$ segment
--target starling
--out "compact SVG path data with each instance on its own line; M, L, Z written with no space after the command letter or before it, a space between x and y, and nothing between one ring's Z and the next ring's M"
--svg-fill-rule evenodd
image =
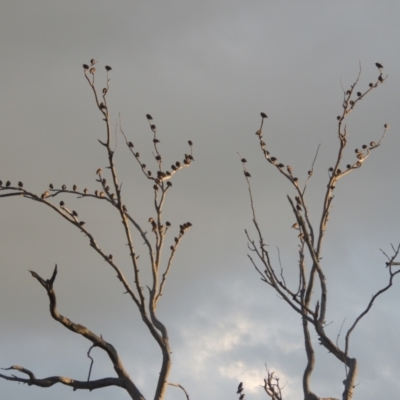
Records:
M50 194L48 191L45 191L41 196L42 200L43 199L47 198Z
M81 226L82 226L86 223L84 221L80 221L79 224Z
M97 175L100 175L102 171L102 168L99 168L96 172Z
M93 65L97 63L98 62L94 59L91 59L90 61L91 65Z
M83 64L83 66L84 70L88 70L89 68L90 67L86 64Z
M73 209L72 214L73 216L77 217L78 215L78 213L74 210Z
M266 114L263 112L260 113L260 114L263 119L268 118Z
M23 186L23 184L20 180L18 183L18 187L22 188Z
M376 65L376 67L380 70L384 68L382 64L378 63L374 64Z
M357 92L357 96L359 97L363 95L362 94L361 92Z
M84 194L87 194L88 193L88 189L86 187L84 190Z
M63 207L65 205L64 201L60 201L60 207Z
M134 146L132 142L129 142L128 145L130 148L133 148Z
M389 129L389 125L386 123L385 122L384 127L385 129Z
M6 187L9 187L11 184L11 182L9 181L6 182Z
M111 71L112 69L110 66L106 65L105 68L107 71Z
M188 142L189 146L192 146L193 144L193 143L190 139Z
M245 170L244 175L247 177L251 177L250 173L246 171Z
M63 190L67 190L65 189L67 188L65 184L63 184L62 187Z
M108 257L109 260L112 260L113 259L113 255L111 253Z
M242 163L246 163L248 161L244 158L242 158L241 161Z
M295 223L291 226L291 228L296 229L298 229L298 223L297 222Z
M171 226L171 223L168 221L166 221L166 226L169 227Z
M74 184L73 187L73 191L76 191L77 189L77 185Z
M289 174L292 174L292 167L288 165L286 166L288 167L286 167Z
M153 119L151 115L150 114L146 114L146 118L149 120L152 120Z
M150 126L152 131L155 132L156 130L156 125L155 124L151 124L151 126Z
M383 82L383 79L381 74L378 78L379 82Z
M91 68L90 68L89 72L92 74L94 74L96 70L97 69L93 67Z
M51 189L53 189L53 184L51 182L49 185L50 190Z

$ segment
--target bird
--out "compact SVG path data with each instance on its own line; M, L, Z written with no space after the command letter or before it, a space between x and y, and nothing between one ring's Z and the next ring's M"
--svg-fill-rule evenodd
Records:
M384 68L382 64L379 63L375 63L376 67L380 70Z

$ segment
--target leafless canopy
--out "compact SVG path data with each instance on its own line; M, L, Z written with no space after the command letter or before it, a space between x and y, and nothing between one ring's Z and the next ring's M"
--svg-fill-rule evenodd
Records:
M93 92L96 105L103 119L105 128L105 140L99 140L107 155L106 173L100 167L96 173L98 189L91 193L88 189L79 190L76 184L69 190L65 184L56 186L50 183L49 188L38 192L30 190L20 182L16 185L8 181L4 184L0 180L0 198L19 197L35 201L47 207L74 226L78 232L83 233L92 249L113 269L124 290L130 297L140 312L141 317L149 332L161 350L162 360L159 377L155 390L154 399L160 400L164 397L168 385L179 387L187 394L181 385L167 382L171 369L171 350L167 328L157 315L157 308L178 247L192 224L185 222L174 228L170 222L164 220L162 213L167 196L172 187L171 181L175 174L193 163L192 142L188 142L189 148L188 153L184 155L182 162L176 161L168 171L159 148L160 141L156 133L156 126L151 115L146 116L152 133L155 165L155 171L151 171L140 159L140 154L134 149L134 145L127 137L119 124L120 132L123 136L127 148L131 153L153 193L154 215L150 216L145 226L139 221L140 215L134 216L125 204L126 197L119 182L115 163L116 139L111 130L109 108L107 97L109 90L111 67L106 66L106 83L100 94L95 86L96 68L97 62L92 59L89 64L83 64L84 75ZM86 338L91 344L88 357L92 360L87 381L61 376L54 376L38 379L33 372L21 366L15 365L3 369L17 371L27 377L0 374L3 379L41 387L49 387L60 382L77 390L92 390L110 386L117 386L124 389L133 400L143 400L144 396L135 382L125 369L122 360L115 347L85 326L75 323L58 312L54 285L58 270L56 266L50 279L44 279L34 271L30 271L32 275L45 289L49 298L51 316L69 330ZM131 285L131 279L126 277L110 252L102 248L90 228L90 223L86 224L75 210L69 209L63 199L57 205L54 199L69 196L88 201L100 201L106 203L121 218L121 228L126 239L127 251L134 279ZM94 347L100 348L106 353L116 372L116 376L95 380L90 379L90 375L93 359L90 355L90 350ZM142 284L136 243L132 237L135 230L147 249L151 268L151 284L145 288ZM166 253L166 261L162 262L163 247L168 239L172 242Z
M394 278L400 271L392 268L400 263L394 261L399 253L400 245L392 248L392 255L386 255L388 280L386 285L375 293L359 316L352 322L345 335L344 347L340 347L325 331L328 296L325 272L327 266L322 263L322 246L326 232L335 191L339 180L361 168L370 156L382 143L390 126L385 124L378 140L363 145L355 151L355 162L344 167L342 159L347 146L348 130L345 122L346 118L362 100L387 79L382 73L383 68L380 64L378 77L375 83L370 83L365 91L356 91L361 73L361 66L358 77L348 90L343 90L342 114L337 117L337 129L338 147L333 168L329 168L328 179L320 217L317 223L311 221L310 215L305 194L308 183L313 174L315 158L302 187L292 167L281 163L272 155L263 138L263 125L267 118L266 113L261 113L261 127L256 133L260 148L267 162L279 172L287 180L294 190L295 196L286 196L294 216L294 222L292 228L298 231L298 285L295 289L287 286L281 265L277 268L272 261L263 237L262 231L257 220L250 182L251 176L246 167L247 160L242 158L243 171L248 187L255 231L257 239L253 239L247 230L246 234L249 242L249 259L263 281L274 289L280 297L297 313L301 316L307 362L303 375L303 391L305 400L316 400L320 398L311 390L310 380L315 366L314 346L310 333L310 326L314 329L320 343L334 356L344 364L346 373L342 400L352 400L357 373L357 360L350 355L350 337L358 323L370 310L376 298L392 286ZM275 377L269 373L264 387L269 397L281 400L282 396L277 379L272 387L271 384ZM310 261L311 267L307 271L306 260Z

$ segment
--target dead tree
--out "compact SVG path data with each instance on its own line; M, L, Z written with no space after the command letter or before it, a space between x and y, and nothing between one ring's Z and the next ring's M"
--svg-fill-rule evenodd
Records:
M281 265L277 267L273 261L263 237L262 231L257 219L250 182L251 176L246 167L246 159L241 159L244 173L248 186L251 207L256 235L256 240L246 231L250 253L248 257L263 281L273 289L301 318L307 360L302 381L304 400L316 400L320 398L311 390L311 379L315 365L315 352L310 330L314 329L320 344L324 347L345 366L344 390L342 396L342 400L352 400L357 374L357 359L350 354L350 341L351 335L359 322L371 309L375 300L392 286L394 278L400 270L392 268L400 263L394 262L400 250L400 244L396 247L392 246L392 255L385 254L388 279L386 285L374 294L364 309L351 324L345 335L344 343L342 347L325 332L328 296L325 272L327 267L322 260L322 246L327 228L335 191L340 179L360 169L374 150L382 144L389 126L385 124L380 139L363 145L355 151L355 161L343 167L343 156L347 146L348 130L345 121L348 114L352 112L362 99L386 80L387 76L383 76L383 66L377 63L379 75L375 83L370 83L366 91L355 91L361 74L361 67L357 78L347 91L343 89L342 113L337 118L337 128L338 148L333 167L329 168L327 183L320 216L317 222L312 221L307 203L306 192L307 185L313 174L315 158L303 187L291 166L282 164L276 157L272 156L263 138L263 126L267 118L266 113L261 113L261 127L256 133L260 148L266 161L280 173L290 184L295 194L287 197L289 206L295 216L292 228L298 231L298 285L294 288L287 286ZM264 387L268 396L273 399L282 399L278 380L271 386L272 375L268 374ZM311 269L306 269L307 261ZM278 395L272 389L277 389Z
M104 122L105 130L105 139L98 141L105 150L107 157L106 169L99 168L96 173L98 190L93 193L87 189L79 190L76 185L69 189L64 185L50 185L47 189L37 192L30 190L20 182L16 185L8 181L0 183L0 198L22 197L47 207L73 226L79 232L83 233L92 249L113 269L124 290L135 304L145 325L162 352L162 361L158 380L155 386L154 400L164 399L168 385L179 387L184 391L186 398L189 398L184 388L179 384L168 381L171 369L171 350L167 327L157 315L157 310L175 254L184 236L191 226L190 222L183 223L177 227L173 227L170 222L165 220L162 213L167 196L172 187L171 181L175 174L185 168L190 166L193 160L192 151L192 142L188 141L189 149L182 162L177 161L168 169L165 164L159 148L159 140L156 133L156 126L151 115L146 116L152 133L154 164L154 171L150 170L141 160L139 152L134 149L134 145L126 136L119 123L119 131L145 179L149 182L149 188L153 193L154 214L150 216L145 226L139 220L140 215L133 215L125 203L126 197L119 180L115 163L116 147L116 140L111 129L109 106L106 99L109 89L111 67L106 66L106 83L100 94L95 85L96 67L97 62L93 58L89 64L83 64L84 75L94 95L96 105ZM94 380L90 378L92 365L91 363L87 379L83 380L62 376L56 376L37 378L33 372L22 366L14 365L3 370L18 371L26 376L0 374L0 377L7 380L45 388L50 387L58 383L71 387L75 390L92 390L110 386L116 386L124 389L133 400L143 400L144 396L135 382L129 375L115 346L109 343L100 335L60 314L57 309L56 301L55 281L58 269L56 264L50 279L44 279L36 271L29 271L32 275L45 289L49 299L51 316L69 330L86 338L91 344L88 353L89 359L91 350L96 346L106 353L115 371L116 376ZM95 234L76 211L68 208L65 199L68 195L83 201L99 201L110 207L111 212L115 212L116 217L121 219L121 226L126 242L131 271L134 277L132 285L130 278L125 277L122 268L108 251L103 249L97 241ZM147 287L143 287L138 251L138 245L133 238L133 231L140 239L139 246L143 243L148 254L151 271L151 282ZM167 240L171 242L168 250L164 250ZM63 199L56 204L56 199ZM166 261L162 262L163 253Z

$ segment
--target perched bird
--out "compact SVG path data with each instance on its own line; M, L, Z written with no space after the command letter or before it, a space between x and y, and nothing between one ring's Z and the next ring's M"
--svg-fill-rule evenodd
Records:
M260 113L260 114L263 119L266 118L268 118L266 114L263 112Z
M110 66L106 65L105 68L107 71L111 71L112 69Z
M382 64L378 63L374 64L376 65L376 67L380 70L384 68Z
M251 177L250 173L246 171L245 170L244 175L247 177Z

